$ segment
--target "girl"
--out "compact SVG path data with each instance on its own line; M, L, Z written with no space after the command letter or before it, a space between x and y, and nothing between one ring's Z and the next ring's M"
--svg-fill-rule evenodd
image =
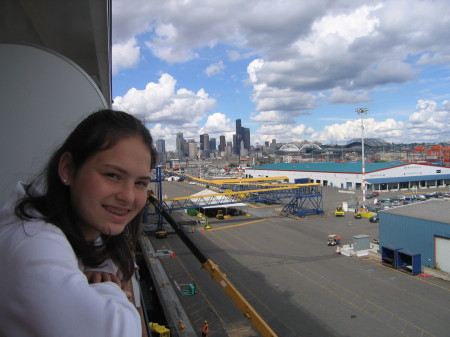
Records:
M134 247L138 237L141 220L141 212L147 199L147 186L150 181L150 171L154 164L156 155L150 134L146 127L133 116L120 111L102 110L90 115L78 125L63 144L51 157L44 171L32 183L18 183L13 198L0 210L0 276L0 318L0 336L109 336L142 336L139 314L120 287L122 281L129 280L134 272Z

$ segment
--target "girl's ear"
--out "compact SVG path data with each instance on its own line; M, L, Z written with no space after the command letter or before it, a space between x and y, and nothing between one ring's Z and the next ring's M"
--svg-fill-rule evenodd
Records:
M59 161L58 172L60 178L63 184L68 186L71 184L71 180L73 176L74 171L74 167L72 155L70 152L64 152L61 156Z

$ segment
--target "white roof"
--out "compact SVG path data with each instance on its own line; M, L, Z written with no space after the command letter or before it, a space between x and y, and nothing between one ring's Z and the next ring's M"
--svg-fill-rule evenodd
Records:
M202 206L202 208L215 208L222 207L226 208L231 207L247 207L247 205L243 203L239 203L230 197L226 195L219 195L217 194L222 194L209 189L205 189L201 191L190 196L206 196L211 195L211 199L215 201L216 202L220 203L220 205L206 206ZM190 200L195 203L196 202L195 198Z

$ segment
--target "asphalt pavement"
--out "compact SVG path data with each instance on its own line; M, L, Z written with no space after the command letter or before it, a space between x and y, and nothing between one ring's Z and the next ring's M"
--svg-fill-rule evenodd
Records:
M188 235L200 249L215 262L276 333L280 336L340 336L344 337L377 336L389 337L406 336L448 336L450 329L450 283L443 280L409 275L381 265L378 259L349 257L336 254L336 249L326 245L328 233L340 234L343 244L353 243L353 236L363 234L378 238L378 224L370 223L366 218L354 219L351 213L343 217L335 217L333 211L342 201L348 202L353 196L331 188L323 188L323 200L325 215L309 216L305 218L279 216L280 205L252 204L246 210L251 216L239 215L226 220L210 219L211 230L198 229ZM179 284L195 282L198 290L197 295L180 297L193 325L198 327L207 318L211 331L209 336L260 336L210 277L176 235L169 235L167 239L150 238L156 249L170 249L176 252L176 258L162 261L168 275ZM164 182L163 193L170 197L186 196L198 192L202 187L178 182ZM186 213L180 211L175 217L186 218Z

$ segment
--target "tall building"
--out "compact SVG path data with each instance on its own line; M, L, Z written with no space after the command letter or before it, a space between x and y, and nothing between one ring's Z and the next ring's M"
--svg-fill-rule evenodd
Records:
M165 145L165 140L163 139L158 139L156 142L157 159L157 163L160 164L165 163L166 154Z
M277 142L276 144L276 139L272 139L272 142L270 143L270 147L274 149L276 149L277 145L276 146Z
M178 131L176 138L176 152L175 156L180 159L185 157L185 145L186 141L183 136L183 133L179 132Z
M243 148L247 149L245 150L250 150L250 130L251 129L242 127L241 120L242 119L237 119L236 122L236 132L234 136L233 137L233 152L236 154L240 155L241 154L241 150L242 144L240 143L243 143Z
M189 158L193 159L197 159L198 153L198 143L194 140L192 139L188 141L188 148Z
M225 148L226 155L227 157L232 155L233 145L233 143L231 142L227 142L226 149Z
M216 142L216 138L210 138L209 141L209 150L213 152L217 150Z
M166 152L165 147L165 140L163 139L158 139L156 142L156 149L158 153L158 154L163 153L165 153Z
M248 128L243 128L243 135L244 147L246 150L250 150L250 129Z
M207 134L202 134L204 135L200 135L200 150L209 150L209 135Z
M219 150L220 152L224 152L226 148L226 140L224 135L222 135L220 136L219 145Z
M277 146L276 139L272 139L272 142L270 143L269 152L271 153L275 153L275 152L277 148Z
M243 129L241 125L241 119L237 119L236 122L236 131L234 139L233 138L234 152L236 154L240 154L240 150L241 146L240 144L243 139Z

